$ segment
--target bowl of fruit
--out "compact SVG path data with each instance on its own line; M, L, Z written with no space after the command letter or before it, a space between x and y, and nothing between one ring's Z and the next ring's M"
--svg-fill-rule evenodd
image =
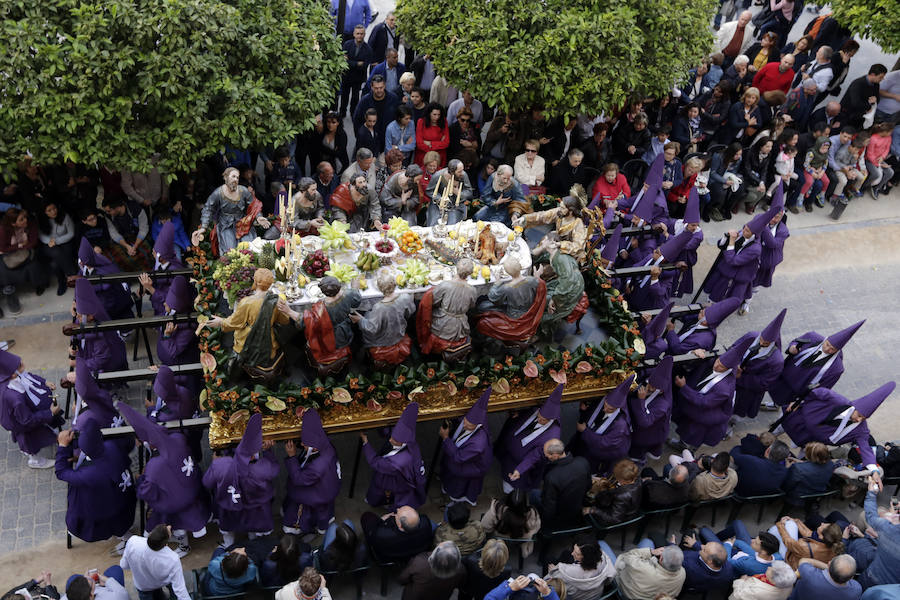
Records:
M397 243L393 240L388 238L385 238L376 240L373 246L372 252L381 259L382 265L390 264L391 260L398 254L399 250Z
M423 243L419 234L411 230L408 230L401 234L398 240L400 249L404 253L408 255L414 255L423 249Z
M302 270L310 276L316 278L320 278L324 276L326 271L330 270L330 261L323 251L320 249L314 252L309 254L304 258L301 266Z

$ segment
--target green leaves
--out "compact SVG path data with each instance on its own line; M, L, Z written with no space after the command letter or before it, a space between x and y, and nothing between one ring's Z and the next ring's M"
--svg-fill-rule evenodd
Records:
M253 0L152 0L140 3L130 0L49 0L39 3L5 2L0 5L0 108L0 168L10 168L28 151L44 164L69 158L137 171L149 170L152 156L158 153L161 170L170 173L191 167L199 159L222 149L227 142L236 147L252 148L278 143L312 126L316 114L331 102L345 64L327 7L317 0L298 0L261 5Z
M834 18L842 25L847 27L852 33L857 34L861 37L870 39L881 47L885 53L894 53L900 51L900 8L895 0L833 0L831 4Z
M457 87L470 89L478 99L505 109L522 109L543 105L549 114L610 112L622 105L631 90L651 96L666 93L683 74L709 51L712 39L708 25L716 4L715 0L624 0L613 2L594 0L519 2L512 0L465 0L462 4L448 0L398 0L397 14L400 30L415 48L432 56L437 71Z

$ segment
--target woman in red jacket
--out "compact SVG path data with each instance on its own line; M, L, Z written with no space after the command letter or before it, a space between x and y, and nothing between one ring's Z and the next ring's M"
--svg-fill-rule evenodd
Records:
M430 151L436 151L440 156L439 168L443 168L447 163L447 149L450 144L450 137L446 119L446 112L444 107L436 102L432 102L426 107L425 114L416 124L416 140L415 163L424 168L424 155Z
M666 195L668 205L669 217L676 219L683 217L686 205L687 199L690 194L690 190L694 187L698 174L702 169L704 164L703 160L697 157L691 157L683 164L683 178L680 184L669 189Z
M590 209L600 205L602 201L604 207L608 207L615 201L630 197L631 191L625 177L619 171L618 166L614 163L608 163L603 167L601 176L597 180L593 186L591 191L592 199L588 207Z
M37 260L36 251L39 241L38 227L35 221L29 217L27 211L16 208L10 208L6 212L0 225L0 283L11 313L15 315L21 313L21 306L16 293L16 285L27 282L33 284L37 295L41 295L47 286L48 276L46 271Z

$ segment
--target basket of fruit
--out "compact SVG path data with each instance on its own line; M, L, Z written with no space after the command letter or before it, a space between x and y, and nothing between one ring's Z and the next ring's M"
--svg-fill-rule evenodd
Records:
M398 254L399 250L397 243L395 241L386 238L377 240L374 244L374 248L373 253L380 259L382 264L385 265L390 264L391 260Z
M409 230L403 233L399 238L399 247L402 252L408 255L414 255L423 249L423 243L419 235L415 231Z
M330 262L328 258L321 249L319 249L305 257L302 263L301 267L303 271L312 277L316 278L320 278L324 276L326 271L330 269Z

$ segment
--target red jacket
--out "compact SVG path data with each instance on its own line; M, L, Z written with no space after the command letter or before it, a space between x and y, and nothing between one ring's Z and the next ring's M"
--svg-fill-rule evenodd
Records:
M7 253L14 252L21 249L12 243L13 237L13 228L4 226L0 226L0 253ZM23 249L32 249L36 247L39 241L37 224L31 219L26 229L27 237L27 241Z
M796 74L792 68L783 73L779 71L780 62L770 62L757 72L753 79L753 86L758 88L761 95L768 91L776 90L780 90L787 93Z

